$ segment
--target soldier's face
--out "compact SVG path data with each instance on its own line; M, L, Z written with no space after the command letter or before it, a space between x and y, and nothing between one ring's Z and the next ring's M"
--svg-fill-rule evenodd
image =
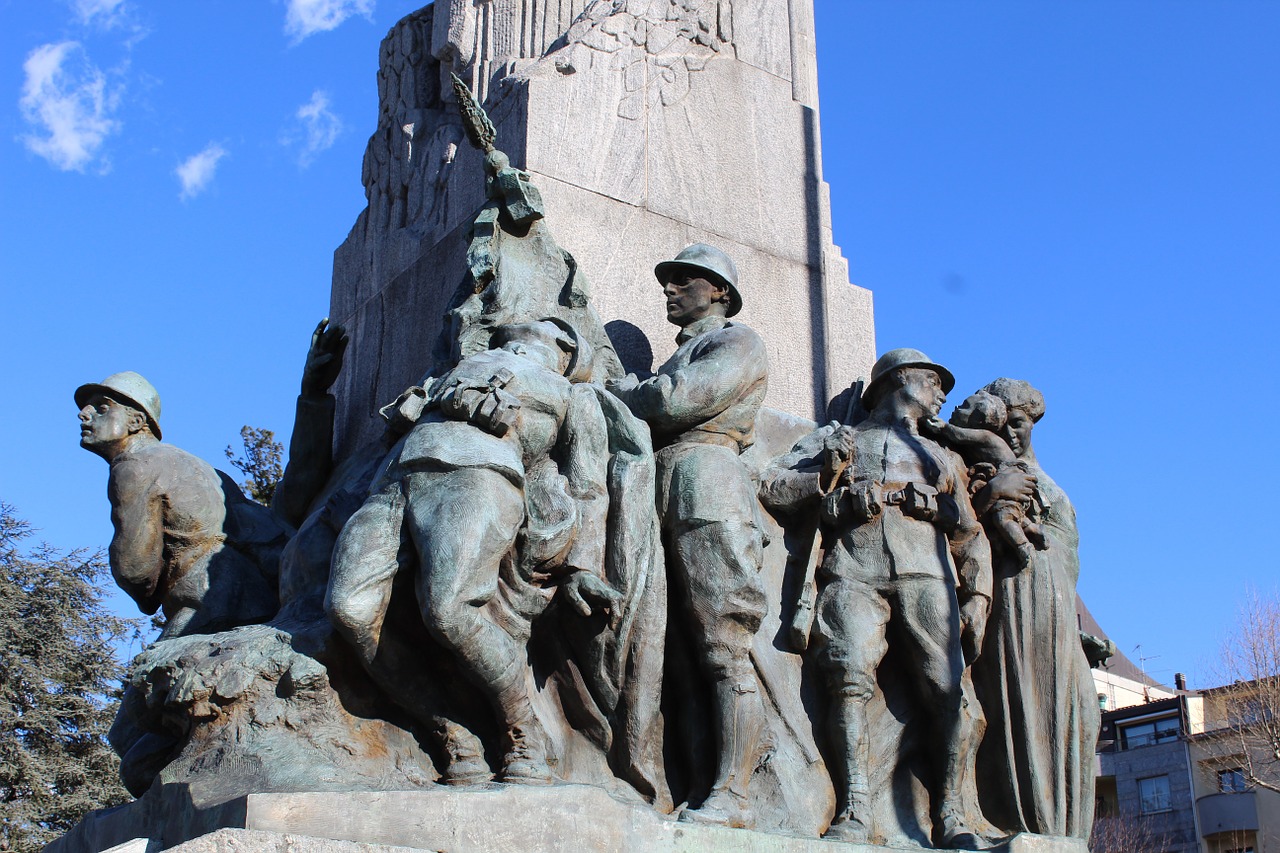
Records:
M919 407L925 416L937 416L946 401L946 397L940 376L932 370L921 368L909 368L904 371L905 382L903 388L906 398Z
M78 416L80 421L81 447L98 454L103 455L120 446L123 441L128 438L136 425L138 414L135 410L102 394L95 394L80 411Z
M723 314L723 309L717 311L716 306L722 306L726 288L692 272L678 270L672 273L663 287L666 302L667 320L673 324L684 327L715 313Z

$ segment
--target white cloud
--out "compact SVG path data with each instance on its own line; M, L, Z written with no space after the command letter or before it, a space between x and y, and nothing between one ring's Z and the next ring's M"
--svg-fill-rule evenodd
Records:
M376 0L288 0L285 30L295 44L316 33L333 30L354 14L370 17Z
M178 166L175 172L181 184L181 199L186 200L194 197L206 189L213 179L219 162L228 152L219 144L211 142L200 152L189 158Z
M304 168L310 165L319 154L331 147L343 130L342 120L331 110L328 94L321 90L316 90L313 94L311 100L297 110L295 116L301 123L306 136L298 156L299 165ZM285 143L291 143L295 140L287 139Z
M86 53L77 41L41 45L29 54L23 66L26 77L19 103L24 119L40 132L22 137L27 148L59 169L81 171L96 161L102 171L109 169L109 163L100 153L106 138L120 129L120 122L112 117L119 104L119 89L108 85L107 76L90 62Z
M104 28L109 29L123 22L126 11L125 0L74 0L74 10L80 23L86 25L99 25Z

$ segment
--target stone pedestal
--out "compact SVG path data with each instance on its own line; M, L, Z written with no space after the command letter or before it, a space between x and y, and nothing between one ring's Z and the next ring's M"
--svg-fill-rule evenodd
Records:
M770 350L771 380L767 406L822 421L830 398L869 370L875 351L870 291L849 285L846 263L832 240L827 186L822 179L811 0L628 0L611 3L493 0L482 4L441 0L399 22L383 43L379 74L380 118L366 153L363 176L369 204L336 254L330 316L350 329L352 341L340 386L339 451L347 450L379 429L373 413L431 368L431 348L450 298L462 278L468 224L484 197L480 156L464 138L446 76L455 70L483 100L498 130L498 144L543 192L549 227L592 285L592 300L627 368L642 373L661 363L675 348L652 267L692 242L705 241L726 250L738 264L744 307L739 319L759 331Z
M116 844L129 853L151 853L165 849L193 853L288 850L292 853L390 853L403 850L466 853L822 853L920 850L918 846L858 845L692 824L659 815L645 806L619 802L595 787L562 785L543 787L490 785L482 789L338 793L334 792L253 794L201 809L177 790L153 791L154 801L143 800L95 816L45 850L49 853L101 853ZM991 849L997 853L1088 853L1084 841L1021 834Z

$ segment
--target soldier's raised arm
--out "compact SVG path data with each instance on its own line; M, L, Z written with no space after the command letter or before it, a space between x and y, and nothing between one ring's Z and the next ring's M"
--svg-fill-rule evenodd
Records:
M329 390L339 374L349 339L342 326L330 323L327 317L320 321L313 332L304 367L300 393L297 399L294 427L290 438L288 463L272 498L271 507L277 516L297 528L305 519L312 501L328 480L333 466L333 437L336 402Z

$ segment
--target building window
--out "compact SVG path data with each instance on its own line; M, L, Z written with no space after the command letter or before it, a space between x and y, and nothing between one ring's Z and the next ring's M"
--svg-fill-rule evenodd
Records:
M1259 724L1267 720L1269 716L1265 705L1261 699L1256 697L1228 699L1228 724L1234 726L1243 726Z
M1158 776L1138 780L1138 784L1140 803L1140 809L1143 814L1162 812L1171 810L1169 780L1168 776Z
M1218 771L1217 775L1218 779L1218 787L1221 792L1243 792L1247 790L1247 786L1244 771L1240 768L1232 768Z
M1177 716L1122 726L1121 731L1123 747L1129 749L1167 742L1178 739L1180 729L1179 720Z

